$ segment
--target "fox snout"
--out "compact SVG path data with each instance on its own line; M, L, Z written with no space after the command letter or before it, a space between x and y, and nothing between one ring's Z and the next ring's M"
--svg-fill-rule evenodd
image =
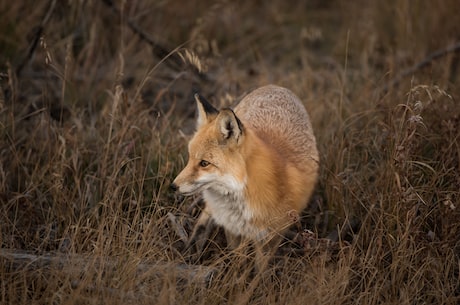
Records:
M181 178L182 171L170 184L168 188L178 196L182 196L185 193L183 188L184 184L184 180L185 179Z
M176 185L173 181L170 185L170 189L174 192L177 192L178 190L178 188L177 183Z
M174 198L178 201L176 202L181 202L183 201L185 197L179 190L179 186L173 181L170 185L169 187L172 192L174 193Z

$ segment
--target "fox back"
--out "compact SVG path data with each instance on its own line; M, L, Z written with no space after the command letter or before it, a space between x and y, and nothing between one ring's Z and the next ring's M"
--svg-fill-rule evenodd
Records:
M307 166L315 162L317 167L319 161L315 138L309 117L302 103L290 90L278 86L270 85L258 89L246 96L235 108L235 113L246 125L254 130L259 137L269 144L291 162Z
M309 117L302 103L290 90L272 85L257 89L248 95L232 110L227 108L219 111L202 98L196 97L198 110L197 130L189 144L189 162L173 182L173 186L182 194L189 195L201 192L206 205L204 213L233 235L246 237L258 241L266 240L284 231L308 203L316 182L319 164L319 158L314 135Z

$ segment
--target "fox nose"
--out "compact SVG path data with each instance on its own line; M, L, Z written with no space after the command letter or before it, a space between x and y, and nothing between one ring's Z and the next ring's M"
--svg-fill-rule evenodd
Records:
M170 184L170 189L175 192L178 190L178 187L174 182Z

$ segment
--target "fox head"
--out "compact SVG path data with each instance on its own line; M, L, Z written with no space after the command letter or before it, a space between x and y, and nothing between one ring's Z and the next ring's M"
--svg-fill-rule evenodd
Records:
M223 195L228 195L232 193L240 193L244 186L246 177L243 145L245 138L245 131L241 122L232 110L227 108L220 111L217 110L202 97L195 93L195 97L198 113L196 131L189 143L188 147L189 157L187 165L185 167L172 183L171 188L184 195L191 195L202 191L207 190L219 193Z

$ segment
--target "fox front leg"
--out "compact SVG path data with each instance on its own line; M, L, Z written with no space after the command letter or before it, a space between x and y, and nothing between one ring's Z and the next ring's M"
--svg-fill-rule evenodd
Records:
M210 215L209 210L205 207L201 213L194 227L191 235L190 235L186 244L186 249L189 250L194 247L195 252L198 256L202 253L207 241L208 240L215 225Z

